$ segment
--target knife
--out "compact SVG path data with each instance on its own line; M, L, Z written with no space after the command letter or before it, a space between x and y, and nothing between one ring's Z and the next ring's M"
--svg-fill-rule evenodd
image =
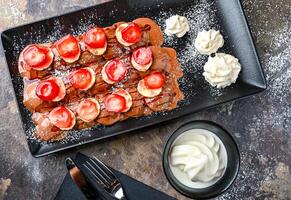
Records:
M79 188L86 197L89 200L101 200L98 193L86 179L82 172L81 171L75 164L72 158L70 157L69 156L66 160L66 165L70 175L73 181Z
M84 175L91 184L92 187L98 192L100 199L107 200L115 200L122 199L118 196L112 195L105 187L104 189L104 185L97 180L96 180L94 175L93 175L91 170L90 172L86 166L87 165L89 161L93 159L79 152L76 155L75 160L76 166L78 166L81 171L82 171ZM122 194L123 200L125 200L124 194L123 196ZM120 182L116 180L116 182L117 182L119 183Z

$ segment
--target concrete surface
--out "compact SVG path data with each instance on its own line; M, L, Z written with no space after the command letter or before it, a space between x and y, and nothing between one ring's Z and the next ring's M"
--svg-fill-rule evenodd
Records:
M51 199L55 194L65 175L64 159L78 151L91 155L97 156L110 165L139 180L180 199L187 199L177 193L169 184L163 174L161 162L162 147L170 134L184 121L194 119L203 119L212 120L224 126L230 131L238 142L241 153L241 169L235 184L225 193L216 199L291 199L291 177L290 172L291 160L290 156L291 148L291 26L291 0L242 0L258 50L260 59L267 78L269 88L265 92L255 96L233 102L205 111L194 114L169 123L111 139L104 142L95 143L47 157L36 159L31 156L28 149L13 95L13 90L4 59L3 51L0 52L0 139L0 199L14 200L23 199L35 200L40 199ZM0 0L0 32L6 28L89 6L101 2L97 0L82 1L78 0L48 0Z

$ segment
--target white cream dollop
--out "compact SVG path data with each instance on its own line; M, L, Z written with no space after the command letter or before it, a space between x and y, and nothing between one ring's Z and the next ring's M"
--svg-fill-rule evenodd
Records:
M190 29L187 18L182 16L177 15L173 15L175 16L172 16L166 20L166 26L165 33L169 36L171 36L175 35L179 38L183 37Z
M207 183L214 180L216 178L222 176L225 168L225 164L222 157L220 153L220 143L216 141L215 137L205 132L200 131L200 133L194 133L190 137L183 139L176 144L172 149L170 157L171 157L171 165L177 168L181 171L187 175L188 179L194 182L198 182Z
M202 54L209 55L213 53L216 53L220 47L221 48L224 44L224 40L223 37L220 32L213 29L211 29L208 31L204 30L198 33L198 35L195 41L195 48Z
M240 64L238 59L231 55L223 53L217 53L214 57L210 57L204 66L204 71L203 75L208 82L213 86L219 88L224 88L231 85L233 83L235 83L241 70L241 64Z

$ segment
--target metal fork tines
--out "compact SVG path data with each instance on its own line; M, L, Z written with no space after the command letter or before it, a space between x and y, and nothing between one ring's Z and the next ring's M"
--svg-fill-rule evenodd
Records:
M96 180L104 189L106 191L112 196L120 200L126 200L121 183L119 181L112 171L104 164L101 161L94 157L96 159L91 159L91 158L84 164L83 164L89 172L93 175Z

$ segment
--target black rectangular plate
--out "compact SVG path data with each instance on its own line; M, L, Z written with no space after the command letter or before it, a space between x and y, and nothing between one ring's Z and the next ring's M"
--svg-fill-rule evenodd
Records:
M229 101L254 94L266 89L266 82L259 62L251 35L239 0L179 0L181 1L169 0L157 1L155 0L116 0L63 15L17 27L4 31L1 36L7 63L10 73L23 124L24 129L32 155L38 157L87 143L110 137L156 124L223 103ZM172 47L176 49L184 72L184 77L180 81L180 85L186 97L179 105L177 109L167 113L156 113L150 116L130 119L108 127L98 126L91 129L79 131L73 131L66 140L58 142L43 142L39 141L33 137L33 132L34 126L31 120L31 115L25 108L22 102L23 88L23 82L18 72L17 63L20 51L27 45L33 43L43 43L56 40L69 33L79 34L86 31L90 26L97 25L105 27L119 21L129 21L139 17L150 17L154 19L164 28L164 20L174 14L184 15L190 20L191 30L187 35L180 39L166 37L164 46ZM223 52L230 53L239 58L242 66L242 71L236 84L223 90L214 89L205 81L202 75L203 69L203 64L207 61L207 57L200 55L195 51L193 43L198 31L205 28L206 29L214 28L220 29L225 37L226 41L225 47L219 51ZM196 12L198 9L201 14Z

